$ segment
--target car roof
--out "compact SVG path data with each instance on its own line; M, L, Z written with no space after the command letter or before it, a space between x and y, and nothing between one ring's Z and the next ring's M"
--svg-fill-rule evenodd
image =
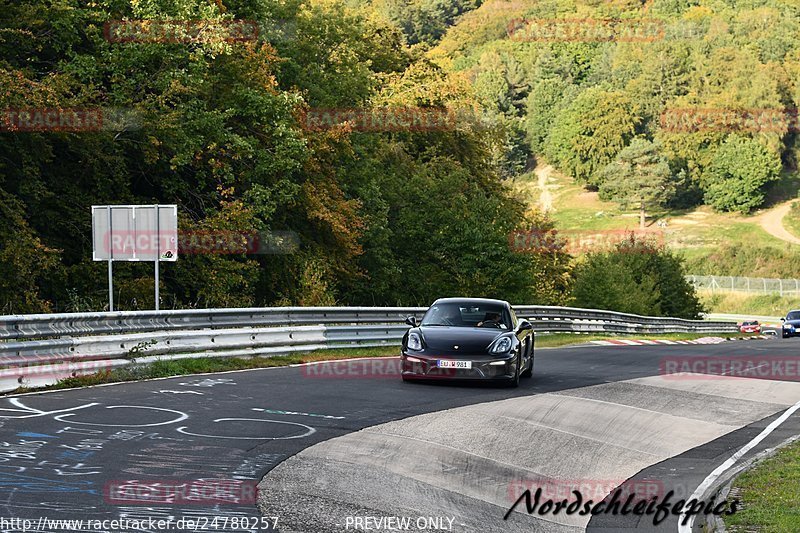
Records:
M479 298L471 298L449 297L446 298L441 298L436 300L432 305L444 303L452 303L475 304L491 304L511 307L507 301L495 299Z

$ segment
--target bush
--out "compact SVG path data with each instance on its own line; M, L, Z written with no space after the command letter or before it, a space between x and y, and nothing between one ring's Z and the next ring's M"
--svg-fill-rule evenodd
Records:
M637 239L633 233L609 251L588 254L583 262L575 266L573 295L576 306L655 316L667 316L693 319L698 318L703 308L693 286L685 278L684 259L663 246L647 240Z
M781 163L779 156L771 152L756 140L731 135L717 151L703 178L706 202L721 211L738 211L745 214L762 205L764 198L764 186L780 177Z

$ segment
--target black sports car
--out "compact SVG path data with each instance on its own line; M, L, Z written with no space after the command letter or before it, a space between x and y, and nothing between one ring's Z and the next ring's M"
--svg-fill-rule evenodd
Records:
M783 322L782 327L782 337L786 338L794 336L800 336L800 310L794 310L787 313L787 316L780 320Z
M426 379L502 380L513 386L518 386L520 377L531 377L534 361L534 332L528 320L518 319L508 302L488 299L446 298L434 301L419 324L414 316L405 321L413 327L404 335L402 342L402 377L404 381Z

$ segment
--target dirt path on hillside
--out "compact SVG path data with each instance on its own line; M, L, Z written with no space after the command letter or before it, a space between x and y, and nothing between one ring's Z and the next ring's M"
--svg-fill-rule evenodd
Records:
M548 185L548 181L553 170L553 167L549 165L538 165L534 171L537 177L537 185L541 192L540 195L539 201L542 211L547 212L553 210L553 197Z
M793 201L790 201L769 210L758 216L758 221L762 228L770 234L779 239L795 244L800 244L800 239L789 232L784 226L782 221L791 208Z

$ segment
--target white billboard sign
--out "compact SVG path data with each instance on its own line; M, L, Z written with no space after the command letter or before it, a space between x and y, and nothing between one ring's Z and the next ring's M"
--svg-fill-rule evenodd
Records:
M163 261L176 261L178 256L177 205L106 205L104 206L92 206L92 223L93 261L108 261L109 310L114 311L113 274L113 261L152 261L155 265L155 310L159 309L160 300L159 263Z
M93 261L176 261L178 256L177 205L108 205L106 206L92 206Z

